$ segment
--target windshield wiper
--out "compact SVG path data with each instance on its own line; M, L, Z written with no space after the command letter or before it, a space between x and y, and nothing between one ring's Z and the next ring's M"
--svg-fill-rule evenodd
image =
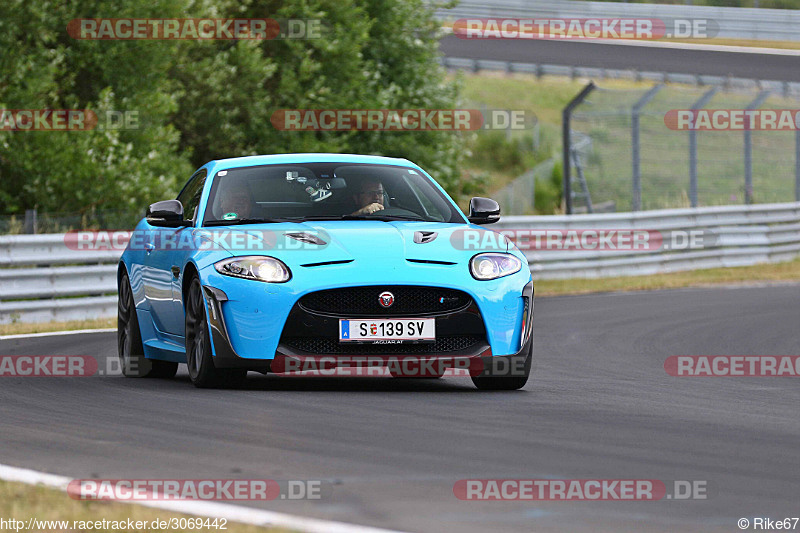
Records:
M370 220L393 221L423 221L425 220L419 217L415 217L396 215L381 215L344 215L340 218L344 220Z
M238 218L240 219L226 220L216 220L205 222L203 226L220 226L235 225L248 224L271 223L293 222L297 222L301 220L300 218Z
M343 215L323 215L294 217L272 218L247 218L228 220L216 220L205 222L204 226L208 227L215 226L240 225L245 224L272 223L293 222L316 221L351 220L403 221L426 221L422 218L396 215L358 215L347 214Z
M298 220L307 221L345 220L367 220L390 221L398 221L402 220L417 221L426 221L423 219L418 217L414 217L395 215L362 215L347 214L343 215L331 215L309 216L303 217Z

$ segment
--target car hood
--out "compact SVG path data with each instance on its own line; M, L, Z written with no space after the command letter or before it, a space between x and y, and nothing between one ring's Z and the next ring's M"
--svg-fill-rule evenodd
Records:
M408 221L310 221L299 223L282 223L216 227L203 230L213 232L219 245L235 256L256 255L271 255L279 258L288 264L310 264L346 261L360 259L368 259L383 263L389 261L406 260L418 262L430 262L463 263L477 253L485 251L511 251L524 260L524 256L499 234L475 225Z

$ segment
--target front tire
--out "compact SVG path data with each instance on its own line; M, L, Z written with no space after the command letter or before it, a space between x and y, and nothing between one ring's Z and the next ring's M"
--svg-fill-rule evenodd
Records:
M515 376L472 376L471 378L475 386L480 390L497 391L504 391L517 390L523 388L526 384L529 378L533 356L533 353L530 353L525 361L523 369L523 375Z
M151 359L145 357L130 281L127 273L123 272L120 280L118 300L118 327L117 331L118 343L118 355L120 359L123 374L127 377L146 378L173 378L177 371L178 363Z
M185 326L186 357L189 376L193 384L199 388L213 388L240 384L246 377L247 370L233 369L217 369L214 364L204 298L199 278L195 277L191 282L186 303Z

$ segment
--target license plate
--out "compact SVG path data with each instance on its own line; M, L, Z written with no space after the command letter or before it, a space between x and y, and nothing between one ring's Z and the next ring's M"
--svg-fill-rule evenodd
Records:
M373 319L369 320L357 319L339 319L339 342L401 341L435 341L435 318L401 319Z

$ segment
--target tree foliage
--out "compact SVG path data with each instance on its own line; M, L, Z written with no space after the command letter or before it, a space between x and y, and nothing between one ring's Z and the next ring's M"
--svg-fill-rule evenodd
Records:
M462 180L459 164L465 156L464 135L448 132L287 132L274 129L269 119L277 109L353 109L452 108L458 106L458 86L448 81L437 61L437 24L432 7L422 0L132 0L121 5L111 0L77 0L67 3L45 0L7 0L0 13L0 109L93 109L103 118L108 111L137 111L139 128L60 132L0 131L0 212L11 213L35 207L43 211L136 210L155 200L172 197L194 169L212 159L257 154L297 152L347 152L406 157L428 169L454 196L469 190L469 183ZM76 40L65 32L68 21L78 18L125 18L169 18L173 17L319 19L324 24L322 37L305 39L189 41L156 41Z

